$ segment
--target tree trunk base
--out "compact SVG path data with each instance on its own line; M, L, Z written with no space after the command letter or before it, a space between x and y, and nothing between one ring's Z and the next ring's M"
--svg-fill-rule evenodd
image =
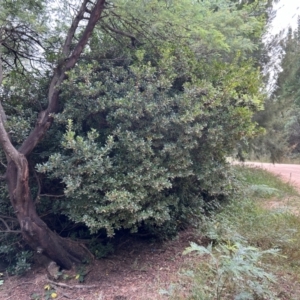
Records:
M94 258L90 251L83 245L79 243L68 238L63 238L58 235L50 230L44 222L36 215L33 222L31 218L24 218L21 224L24 226L21 226L22 230L23 237L30 247L39 254L42 254L46 256L52 261L56 262L56 264L64 269L70 270L74 265L79 264L93 260Z

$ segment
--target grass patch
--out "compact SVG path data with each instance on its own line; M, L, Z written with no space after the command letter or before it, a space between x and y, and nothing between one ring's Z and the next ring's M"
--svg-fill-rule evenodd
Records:
M244 241L249 244L264 250L271 248L277 248L281 249L281 253L286 257L283 261L294 264L298 261L300 267L300 220L298 216L289 211L281 210L270 211L262 206L257 201L250 199L246 199L241 201L236 201L231 203L208 224L206 234L217 243L221 243L225 241Z
M217 213L203 224L202 231L211 241L211 245L207 248L194 244L187 248L186 253L191 252L203 258L182 272L186 283L191 287L189 296L180 297L180 288L174 290L172 299L232 299L240 300L277 299L299 299L300 291L300 286L298 278L300 273L300 219L295 212L300 211L300 196L292 186L283 182L277 177L264 170L256 168L249 168L242 166L235 166L236 176L241 192ZM293 206L286 209L287 205L280 206L275 209L266 205L273 201L286 204L286 199L293 199ZM273 280L277 280L276 285Z
M287 164L300 164L300 156L298 155L292 155L294 156L286 157L281 157L279 161L276 161L276 163ZM250 155L247 159L249 161L254 162L269 163L273 163L273 162L270 157L271 156L266 156L266 155L258 157L254 155Z
M271 189L275 189L282 194L280 195L299 196L297 191L291 184L283 182L279 177L274 175L267 171L260 168L251 168L244 166L240 166L236 165L234 168L236 172L237 179L249 195L249 192L251 192L251 187L256 186L263 186L267 187ZM259 198L262 198L266 195L255 195L258 196L262 196Z

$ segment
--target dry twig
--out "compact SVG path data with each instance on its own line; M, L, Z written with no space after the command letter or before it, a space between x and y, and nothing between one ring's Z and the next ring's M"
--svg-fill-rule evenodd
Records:
M72 289L77 288L75 289L91 288L95 288L99 286L97 285L70 285L66 284L53 281L48 279L48 282L54 285L61 287Z

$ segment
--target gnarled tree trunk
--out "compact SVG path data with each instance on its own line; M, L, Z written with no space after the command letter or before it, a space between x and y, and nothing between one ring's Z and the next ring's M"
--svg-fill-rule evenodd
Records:
M37 214L35 206L30 194L30 190L28 184L28 163L26 158L21 153L19 156L19 162L17 165L14 161L10 161L7 167L6 178L9 190L10 198L20 225L22 233L24 239L31 248L39 253L43 253L44 254L63 268L68 269L72 268L73 264L82 262L89 254L87 250L79 244L71 241L71 240L62 238L50 230Z
M37 214L35 205L30 193L29 182L29 171L27 158L35 147L42 139L52 123L53 119L52 115L57 112L59 100L60 85L66 77L66 72L73 68L88 41L97 22L100 18L105 4L105 0L96 0L92 8L87 6L92 4L90 0L83 0L80 8L69 29L62 52L65 60L59 64L55 70L49 89L48 98L48 107L40 113L37 121L35 127L18 150L12 144L8 134L5 129L5 123L6 119L4 111L0 103L0 143L3 148L7 158L7 168L5 176L9 192L10 200L21 227L22 234L24 239L32 249L45 255L62 267L68 269L72 267L74 263L80 263L88 255L88 251L83 247L78 244L67 239L62 238L50 230ZM90 15L84 31L81 36L75 47L71 46L75 33L80 21L86 18L87 13ZM0 64L0 86L2 79L2 69Z

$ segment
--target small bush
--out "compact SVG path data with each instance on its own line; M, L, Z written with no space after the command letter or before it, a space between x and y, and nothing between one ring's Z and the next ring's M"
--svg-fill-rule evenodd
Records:
M249 187L249 192L253 193L253 196L263 198L269 198L273 196L278 196L280 195L280 191L278 189L270 187L267 185L253 185Z
M91 242L89 247L91 251L95 256L98 259L106 257L114 252L114 248L113 244L109 243L104 244L100 242L95 239L94 238Z
M270 284L274 282L275 278L272 273L266 271L262 260L263 256L270 255L276 255L279 250L273 249L262 251L257 248L238 243L232 244L220 244L214 249L211 244L206 248L193 243L184 251L185 255L195 251L198 254L208 256L208 259L199 264L197 270L193 275L194 281L193 299L215 299L219 300L224 299L247 300L256 299L275 299L273 294L270 289Z
M33 252L31 251L25 250L21 236L18 234L12 234L8 235L7 233L2 233L0 236L0 253L1 271L6 270L9 274L16 275L22 275L31 268L31 264L33 263Z
M31 267L33 260L33 252L31 251L23 251L20 253L16 254L16 259L14 263L15 264L10 265L7 270L10 274L15 275L22 275L26 273L27 271L31 269Z

